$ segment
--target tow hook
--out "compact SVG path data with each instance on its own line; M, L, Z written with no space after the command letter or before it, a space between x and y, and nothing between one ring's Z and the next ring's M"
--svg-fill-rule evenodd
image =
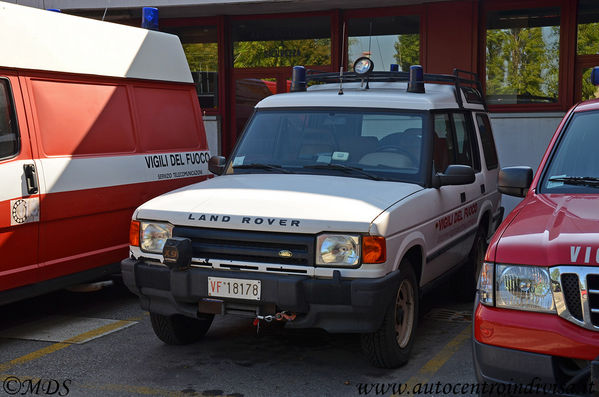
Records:
M288 313L284 311L274 314L276 315L267 315L265 316L257 315L252 324L257 327L257 333L259 333L260 327L260 320L264 320L268 323L272 322L273 320L278 321L293 321L296 317L296 313Z

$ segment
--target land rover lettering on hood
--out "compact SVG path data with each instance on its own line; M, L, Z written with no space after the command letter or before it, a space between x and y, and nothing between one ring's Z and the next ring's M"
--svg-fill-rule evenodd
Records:
M402 71L370 75L368 84L362 84L363 74L345 74L341 96L337 75L313 74L309 77L315 84L306 90L302 67L296 67L292 93L270 96L256 105L255 112L230 157L213 156L208 163L216 178L162 195L137 208L130 229L130 257L122 262L123 280L139 296L142 307L149 311L156 336L170 345L194 342L207 333L215 314L247 316L256 325L263 321L280 321L290 328L318 327L331 332L361 333L365 355L375 366L391 368L406 363L414 341L421 289L453 273L456 292L472 299L487 240L503 215L496 183L498 166L491 128L476 76L419 75L422 81L441 80L447 84L414 83Z

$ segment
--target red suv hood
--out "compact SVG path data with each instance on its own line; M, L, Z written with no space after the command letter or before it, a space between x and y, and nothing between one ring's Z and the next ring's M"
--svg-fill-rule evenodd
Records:
M505 229L498 241L495 261L499 263L540 265L545 266L575 264L594 265L599 267L599 195L595 194L573 195L538 195L532 194L527 197L520 207L520 211Z

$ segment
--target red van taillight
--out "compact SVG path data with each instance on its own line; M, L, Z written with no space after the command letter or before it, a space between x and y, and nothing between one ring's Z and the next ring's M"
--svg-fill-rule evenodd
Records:
M129 245L139 247L140 245L140 222L138 221L131 221L129 235Z

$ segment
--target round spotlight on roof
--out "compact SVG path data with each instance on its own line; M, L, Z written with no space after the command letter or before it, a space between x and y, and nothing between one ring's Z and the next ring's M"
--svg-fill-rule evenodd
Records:
M353 68L355 73L359 75L367 75L373 70L374 66L374 65L371 59L367 57L359 57L354 63Z

